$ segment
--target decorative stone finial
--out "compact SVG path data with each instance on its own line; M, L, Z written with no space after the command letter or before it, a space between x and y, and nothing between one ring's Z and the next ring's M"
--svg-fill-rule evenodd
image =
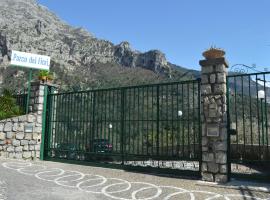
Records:
M207 59L223 58L225 54L225 51L220 48L217 48L213 46L210 47L210 48L205 51L204 51L202 55Z

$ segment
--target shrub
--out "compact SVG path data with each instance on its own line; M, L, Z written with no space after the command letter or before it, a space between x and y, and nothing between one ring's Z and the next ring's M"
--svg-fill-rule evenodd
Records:
M5 89L0 97L0 120L9 118L23 114L23 112L20 107L16 104L16 99L12 96L11 92Z

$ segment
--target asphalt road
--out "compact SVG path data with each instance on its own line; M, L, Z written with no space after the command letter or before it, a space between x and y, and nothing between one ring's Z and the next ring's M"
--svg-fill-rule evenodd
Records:
M270 184L266 184L247 182L238 182L234 181L229 184L223 185L219 185L206 183L196 180L190 180L178 178L163 177L156 175L143 174L128 172L121 170L67 164L51 162L35 161L30 162L26 161L20 161L5 159L0 159L0 200L4 199L17 200L64 200L105 200L116 199L123 200L132 199L158 200L156 199L173 200L196 200L224 200L252 199L259 200L270 200Z

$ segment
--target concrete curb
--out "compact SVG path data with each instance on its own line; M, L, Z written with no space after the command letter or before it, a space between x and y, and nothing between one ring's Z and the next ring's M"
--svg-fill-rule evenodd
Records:
M261 192L270 193L270 184L265 183L261 183L248 181L243 181L233 180L228 183L224 184L217 183L204 181L197 181L195 185L201 186L212 187L224 188L231 189L244 190L248 190L257 192Z

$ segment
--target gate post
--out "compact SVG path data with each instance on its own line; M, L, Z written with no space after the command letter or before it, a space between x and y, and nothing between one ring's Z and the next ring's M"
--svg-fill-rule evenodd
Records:
M201 109L202 141L201 140L202 148L202 163L201 170L202 180L212 182L219 182L223 183L228 181L228 162L227 157L228 153L227 138L227 123L226 90L226 79L228 64L223 56L213 58L204 55L206 59L200 61L201 69ZM209 51L216 51L223 52L218 49L211 49Z
M31 82L31 89L30 94L29 107L28 108L31 113L35 113L36 115L37 121L36 126L34 129L35 133L37 133L37 138L39 142L38 142L40 154L38 155L39 154L35 155L42 160L44 159L44 145L45 139L46 117L46 113L47 97L48 87L57 87L54 85L38 81L36 82Z

